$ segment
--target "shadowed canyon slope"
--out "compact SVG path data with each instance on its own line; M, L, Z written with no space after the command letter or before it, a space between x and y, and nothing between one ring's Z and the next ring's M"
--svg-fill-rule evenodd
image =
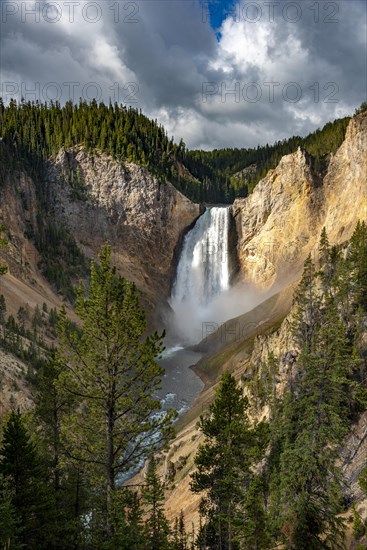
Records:
M153 304L163 301L169 294L179 246L186 228L191 225L200 214L200 207L185 197L169 183L161 183L144 168L131 163L122 166L107 155L86 153L81 147L69 151L61 150L55 161L48 163L44 185L47 189L47 209L58 226L65 226L87 258L95 257L102 244L107 241L111 244L114 263L121 274L136 283L138 287ZM0 221L5 225L10 244L7 254L10 272L22 279L30 280L39 256L29 236L37 232L39 209L38 198L34 181L24 173L15 173L0 190ZM77 176L79 188L76 195L73 181Z

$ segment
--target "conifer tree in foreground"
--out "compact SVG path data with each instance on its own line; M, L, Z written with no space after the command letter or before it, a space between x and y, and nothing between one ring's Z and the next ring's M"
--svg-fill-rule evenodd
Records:
M162 350L162 337L156 333L145 337L146 325L145 314L139 303L138 292L133 284L116 275L115 268L111 266L111 250L106 244L99 255L99 265L91 262L91 280L87 296L82 285L77 292L76 311L81 321L80 329L74 326L66 316L65 310L61 311L60 330L61 344L58 357L64 368L58 382L60 389L74 399L74 408L63 417L61 430L64 448L70 458L87 466L93 481L96 500L91 523L99 526L102 539L113 539L115 527L113 518L114 496L119 476L130 470L162 444L171 435L174 413L160 414L160 402L154 395L160 386L163 370L155 361Z
M303 277L295 296L295 311L293 329L295 339L300 351L297 363L297 375L290 383L282 405L281 416L273 429L279 430L273 444L273 449L280 459L274 468L275 478L271 496L273 521L278 522L279 536L289 549L300 550L335 549L344 547L344 525L340 515L342 511L341 476L337 466L338 447L346 434L350 420L350 411L356 396L355 372L359 369L360 358L356 354L341 312L343 300L338 300L340 293L335 280L335 270L338 259L329 245L325 231L323 231L320 244L320 255L321 271L317 273L310 258L305 262Z
M5 549L12 549L17 550L21 548L19 540L20 532L16 514L16 510L12 501L12 493L8 482L5 481L4 477L0 474L0 548Z
M48 547L48 532L52 523L51 513L53 504L47 486L41 461L35 445L31 440L20 412L12 412L4 428L2 446L0 450L0 474L10 490L10 500L7 512L17 522L18 540L22 547L31 549Z
M157 465L153 454L149 461L145 478L144 485L142 492L142 499L146 514L145 528L146 550L169 550L170 546L169 537L170 531L168 523L164 513L163 505L164 501L164 487L158 476L157 469Z
M35 420L41 428L39 439L42 446L43 460L45 464L55 507L55 520L52 529L53 544L57 547L77 549L82 529L82 515L87 512L86 491L84 484L85 475L83 470L84 465L68 459L63 452L61 437L61 428L63 419L66 413L70 411L72 401L70 395L61 391L57 383L63 368L54 351L49 360L43 364L38 375L35 415Z
M185 526L184 514L182 510L181 511L179 517L176 517L174 528L173 537L173 550L188 550L189 546L188 539Z
M195 458L196 471L192 475L191 490L196 493L204 492L201 507L202 513L206 520L197 538L202 548L225 550L234 550L241 547L240 543L247 544L246 548L263 548L260 533L265 528L259 525L254 529L253 516L246 507L249 498L253 498L250 488L255 481L256 477L251 468L262 457L267 439L266 426L260 423L256 429L251 428L247 417L248 401L232 375L226 372L222 377L215 399L209 409L209 414L200 418L199 426L205 437L205 442L201 445Z

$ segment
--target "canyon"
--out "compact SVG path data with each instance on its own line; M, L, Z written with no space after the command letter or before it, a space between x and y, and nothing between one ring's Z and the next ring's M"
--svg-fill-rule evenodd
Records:
M224 286L228 285L228 303L236 302L239 310L229 308L227 318L210 318L212 330L204 339L198 334L190 343L202 356L193 369L203 382L203 390L193 400L189 409L178 419L175 438L168 451L160 454L160 472L167 481L166 510L171 522L183 509L188 525L198 522L198 497L190 493L189 482L195 453L203 438L196 426L199 417L211 401L221 373L229 369L246 389L246 383L272 352L279 358L280 372L279 393L292 373L294 346L289 328L292 311L292 294L302 273L304 261L310 255L317 260L321 230L325 227L331 244L343 245L350 239L358 220L367 220L367 111L351 118L344 141L336 153L330 155L325 173L315 172L309 155L301 149L283 157L276 168L269 171L247 198L238 198L228 210L229 221L223 230L228 232L227 259L229 270ZM107 241L111 244L113 262L119 273L136 284L142 295L151 328L173 323L174 313L171 292L185 241L205 209L203 205L193 203L168 182L162 183L145 168L132 163L121 164L106 154L87 152L81 147L60 150L56 158L47 162L45 177L47 188L47 208L58 226L65 227L86 260L95 259L100 246ZM28 303L31 311L46 302L48 308L59 308L64 299L42 273L41 256L33 238L39 227L40 198L37 183L27 171L20 169L2 183L0 189L0 223L5 226L9 246L0 256L10 269L0 280L0 293L5 296L9 313L16 315L20 306ZM367 451L367 418L365 413L359 419L341 450L342 467L348 480L348 497L355 500L363 517L367 518L367 505L356 482ZM0 352L0 415L16 405L25 411L32 406L32 395L25 379L26 366L8 352ZM252 419L267 418L268 412L266 407L252 411ZM69 312L73 315L71 303L67 303Z

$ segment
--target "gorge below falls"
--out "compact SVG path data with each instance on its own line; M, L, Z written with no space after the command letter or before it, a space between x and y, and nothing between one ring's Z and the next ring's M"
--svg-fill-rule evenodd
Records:
M231 273L230 246L231 206L209 206L187 233L184 238L169 302L172 312L166 340L166 348L159 362L165 370L160 396L164 408L175 407L180 415L185 412L202 389L204 384L191 368L203 355L190 348L201 341L218 326L232 316L232 302L230 289Z

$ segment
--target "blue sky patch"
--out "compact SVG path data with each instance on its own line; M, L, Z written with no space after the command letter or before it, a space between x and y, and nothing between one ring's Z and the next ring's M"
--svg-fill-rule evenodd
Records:
M219 30L223 22L233 11L234 6L237 4L237 0L201 0L203 7L203 11L204 17L208 11L210 24L216 34L219 41L221 37Z

